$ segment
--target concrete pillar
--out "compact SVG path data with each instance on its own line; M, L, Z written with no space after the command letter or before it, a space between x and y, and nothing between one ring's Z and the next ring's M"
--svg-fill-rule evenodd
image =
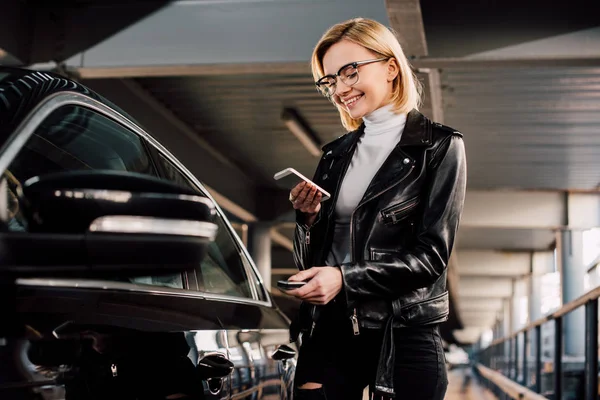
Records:
M589 291L594 289L600 286L600 280L598 274L598 266L596 266L590 271L589 276L589 286L587 290L585 291Z
M528 281L525 279L517 279L513 281L513 290L512 305L513 309L512 314L512 328L513 332L514 332L522 328L526 325L528 310L523 310L521 305L524 300L528 298ZM524 323L520 322L525 319Z
M542 276L548 273L554 272L556 269L554 253L555 252L548 251L544 252L536 252L532 253L531 266L531 275L529 281L529 302L528 306L529 310L529 321L533 322L543 317L541 300L542 296L541 290L542 286Z
M584 286L584 277L586 273L586 269L583 263L583 231L566 230L558 232L557 237L557 251L559 262L561 277L561 285L562 301L563 305L578 298L585 293ZM585 356L585 350L585 310L582 306L580 308L567 314L564 318L563 326L564 338L564 354L570 356Z
M272 268L271 251L272 244L270 232L272 224L264 222L257 222L250 225L248 231L248 249L260 273L266 288L270 291L271 289L271 272Z
M513 332L512 323L512 298L504 299L503 308L503 315L502 319L503 323L503 336L505 337ZM505 375L509 373L508 369L508 365L510 354L510 341L504 341L504 357L503 357L505 372L504 370Z
M553 251L546 251L542 252L533 252L531 255L531 262L530 275L528 279L528 297L529 323L535 322L543 317L542 310L542 278L545 274L554 272L557 268ZM536 347L537 339L535 336L535 331L531 330L528 337L529 343L529 363L530 367L534 365L533 362L536 352Z
M493 328L493 340L503 337L502 326L502 324L501 319L497 318Z

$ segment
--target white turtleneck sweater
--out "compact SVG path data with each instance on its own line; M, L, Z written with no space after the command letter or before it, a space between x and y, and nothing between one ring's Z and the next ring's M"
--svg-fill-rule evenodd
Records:
M326 265L333 265L350 262L349 250L350 218L352 213L362 199L366 190L377 172L400 140L403 131L406 123L406 114L397 114L392 111L392 105L387 105L376 110L363 118L365 126L364 133L359 140L351 161L343 180L335 207L335 231L331 250L327 258Z

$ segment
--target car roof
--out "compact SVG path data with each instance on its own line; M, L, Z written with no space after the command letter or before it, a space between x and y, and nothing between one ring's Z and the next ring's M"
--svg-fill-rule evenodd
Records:
M61 92L79 93L98 101L121 114L139 126L137 122L119 107L102 96L80 83L59 74L43 71L36 71L23 68L0 66L0 148L4 145L12 133L34 108L48 97Z

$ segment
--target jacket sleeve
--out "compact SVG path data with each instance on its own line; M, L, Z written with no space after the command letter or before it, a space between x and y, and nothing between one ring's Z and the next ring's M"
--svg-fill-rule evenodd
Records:
M424 192L422 215L416 229L416 236L414 246L391 253L389 258L384 261L370 261L342 264L340 268L342 272L346 301L352 302L362 297L381 297L393 299L404 293L432 284L441 276L448 264L463 207L466 187L466 162L464 144L461 136L454 134L443 141L437 151L431 158L429 169L429 182Z
M296 210L295 214L296 216L296 223L293 241L293 258L295 266L300 270L308 269L312 267L311 262L312 258L310 255L310 251L311 247L308 239L311 231L318 224L322 221L321 215L322 217L323 206L317 215L317 216L312 226L308 227L305 223L305 214L300 211ZM315 171L313 178L313 182L318 183L316 179L320 176L320 171L322 167L323 160L321 159Z

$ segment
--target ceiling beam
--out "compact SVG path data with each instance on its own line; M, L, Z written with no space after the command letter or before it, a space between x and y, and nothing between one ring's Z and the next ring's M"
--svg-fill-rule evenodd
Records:
M512 296L513 292L513 286L512 279L508 278L487 278L479 277L475 278L467 277L461 277L459 284L459 292L462 298L508 298Z
M565 225L566 205L564 193L558 192L496 191L471 190L467 192L461 223L461 227L502 228L539 228L554 229Z
M263 63L246 63L224 64L150 65L107 67L69 67L69 69L84 79L113 78L169 77L188 76L216 76L239 75L260 75L303 74L310 75L310 68L308 62L267 62Z
M481 334L484 329L488 328L488 324L484 325L478 326L471 326L461 330L453 330L453 334L460 343L467 344L475 343L480 338Z
M501 310L503 306L503 299L499 298L488 298L490 299L473 298L467 297L463 295L461 298L461 302L459 307L461 311L468 312L466 311L479 310L492 311Z
M531 254L526 252L513 253L511 252L489 251L479 250L461 250L458 254L459 263L458 264L458 272L461 278L468 276L492 276L517 277L529 275L531 270Z
M0 65L7 66L19 66L23 65L23 62L11 54L1 48L0 49Z
M431 118L436 122L444 124L443 100L442 95L442 90L440 70L438 69L422 68L418 71L426 74L427 78L426 83L426 93L430 94L424 100L431 111Z
M564 192L554 191L521 191L467 190L464 208L460 224L461 228L527 229L558 229L567 225L567 198ZM586 194L587 198L578 194L570 196L571 202L576 201L577 209L573 208L572 214L579 216L571 218L581 223L584 215L578 214L578 209L585 206L585 212L593 212L592 215L599 214L598 220L600 220L600 211L592 210L597 205L600 210L600 194ZM289 214L288 218L293 218L293 214ZM281 223L294 222L290 220L285 221Z
M385 0L386 9L390 21L391 27L395 32L401 45L405 53L409 57L419 57L426 56L428 53L424 27L420 4L420 0Z
M114 66L91 66L79 67L75 65L68 65L67 70L83 79L118 78L169 77L194 76L253 75L282 75L282 74L311 76L308 60L305 62L270 62L248 63L196 64L148 65ZM600 55L585 57L546 57L492 58L487 57L475 58L467 58L463 57L453 58L425 58L412 59L410 62L415 69L445 69L458 68L462 69L499 68L538 68L561 67L600 67Z
M503 191L469 190L466 196L464 209L461 221L461 226L470 228L541 229L588 229L600 226L600 193L568 193L557 191Z

